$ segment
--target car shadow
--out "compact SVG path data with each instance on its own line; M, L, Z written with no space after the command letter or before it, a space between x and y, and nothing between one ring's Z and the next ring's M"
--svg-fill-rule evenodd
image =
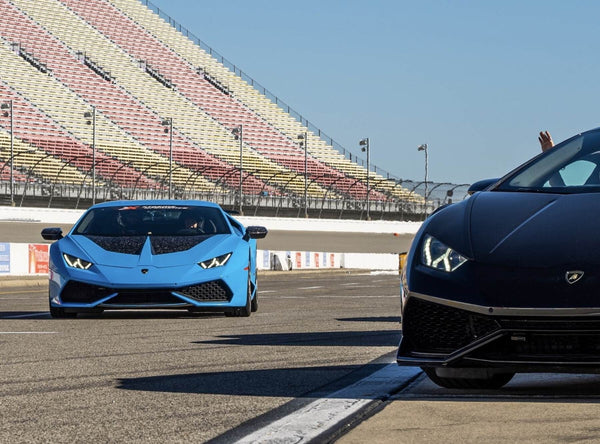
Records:
M159 311L143 310L133 311L125 310L127 311L114 310L100 313L79 313L77 319L93 318L100 319L163 319L186 318L224 318L225 314L221 312L205 312L193 313L182 310L176 310L169 311L167 310Z
M390 316L384 317L378 316L376 317L363 317L343 318L339 318L335 320L343 322L389 322L400 323L402 317L398 316Z
M9 320L34 319L38 319L48 317L50 316L49 312L41 311L6 311L4 312L0 312L0 319Z
M283 333L274 333L238 335L225 335L217 336L217 339L201 341L195 341L192 343L201 344L238 345L258 345L307 346L333 346L356 347L378 347L397 346L401 336L399 330L377 330L375 331L354 331Z
M192 313L185 311L177 310L179 311L112 311L100 313L79 313L76 318L67 318L66 321L70 321L74 319L173 319L178 318L182 319L191 318L195 319L198 318L206 319L213 318L225 318L224 313L216 312L210 312ZM46 311L6 311L0 313L0 319L9 320L38 319L45 319L50 318L50 313Z
M566 400L576 402L585 402L596 403L600 401L600 374L542 373L518 373L508 384L499 389L491 390L478 390L450 389L439 387L424 376L414 383L409 390L396 396L404 401L420 401L425 400L429 401L462 402L466 400L470 402L512 402L516 401L539 402L562 402Z
M225 372L215 372L167 375L147 377L118 379L117 388L125 390L177 393L266 397L300 398L305 397L323 397L330 396L343 387L351 384L371 373L380 369L386 364L369 364L365 365L350 365L267 369Z

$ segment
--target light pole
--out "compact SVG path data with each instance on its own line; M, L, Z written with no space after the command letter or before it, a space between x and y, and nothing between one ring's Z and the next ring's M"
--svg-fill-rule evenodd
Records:
M239 141L239 167L240 171L239 184L239 214L243 216L243 124L240 124L238 127L234 127L232 130L235 139Z
M425 186L424 200L425 212L425 216L427 213L427 209L428 187L428 146L427 144L423 144L419 146L418 147L418 151L424 151L425 155L425 176L424 180Z
M165 126L164 132L169 134L169 176L168 195L168 199L172 199L172 174L173 168L172 170L173 150L173 120L170 116L161 122L162 125Z
M96 110L95 106L92 106L92 112L84 112L84 118L88 119L86 123L89 125L92 125L92 176L92 204L95 205L96 191L96 169L95 171L96 163Z
M366 185L367 189L366 194L366 219L370 221L370 214L369 210L370 202L369 196L370 197L370 150L369 138L365 138L360 140L359 144L361 147L361 151L366 152L367 164L367 170Z
M308 208L307 189L308 185L307 170L307 154L308 136L308 132L304 132L304 133L297 136L299 141L300 147L304 147L304 180L305 184L304 189L304 217L308 219Z
M13 103L12 99L7 102L0 105L0 109L5 110L9 110L3 112L3 116L7 118L10 113L10 205L15 207L14 196L14 178L13 169L14 147L14 132Z

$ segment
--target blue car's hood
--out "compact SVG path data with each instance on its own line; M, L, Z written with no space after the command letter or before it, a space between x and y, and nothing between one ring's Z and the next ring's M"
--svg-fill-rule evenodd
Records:
M448 217L440 217L435 223L436 227L442 225L446 221L446 232L454 227L456 232L447 234L449 245L480 263L497 264L516 266L550 267L564 264L583 265L600 263L600 196L595 193L556 195L558 194L516 192L494 192L478 193L448 213Z
M73 247L86 254L86 259L98 265L117 267L135 267L143 265L158 267L174 267L196 263L234 250L239 240L236 236L225 234L212 236L176 237L142 236L138 237L116 237L112 238L78 235L70 236L64 240L70 239ZM64 244L63 251L68 252L69 248ZM77 255L76 250L72 254Z

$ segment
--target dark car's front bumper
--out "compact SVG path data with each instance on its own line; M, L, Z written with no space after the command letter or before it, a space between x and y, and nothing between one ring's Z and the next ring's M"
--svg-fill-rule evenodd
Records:
M600 308L558 309L537 309L496 307L484 307L420 295L411 294L405 301L402 319L403 336L397 355L398 364L425 367L465 367L506 368L512 371L557 371L600 372Z

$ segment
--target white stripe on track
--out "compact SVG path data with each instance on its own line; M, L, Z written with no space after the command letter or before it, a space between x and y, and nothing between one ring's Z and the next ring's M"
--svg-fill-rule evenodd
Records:
M317 400L294 412L242 438L236 442L240 444L253 443L289 443L308 442L341 422L367 405L374 400L381 398L395 391L413 377L420 373L420 369L415 367L400 367L393 363L357 382L332 394L328 397Z

